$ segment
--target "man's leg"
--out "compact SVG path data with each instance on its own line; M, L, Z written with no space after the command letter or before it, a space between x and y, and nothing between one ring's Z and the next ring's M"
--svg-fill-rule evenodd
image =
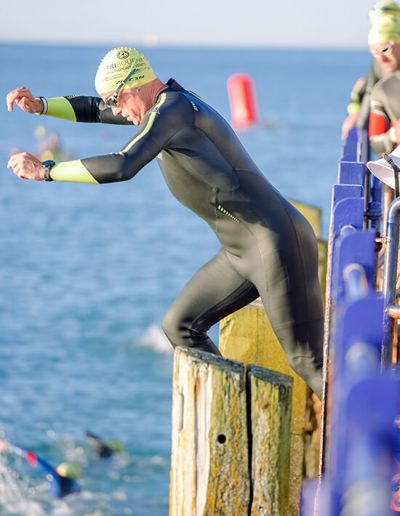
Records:
M246 280L232 267L223 250L221 250L214 258L200 269L186 285L166 313L163 323L163 328L168 338L174 347L178 345L196 348L205 351L216 354L220 354L218 349L206 333L210 327L229 314L243 307L258 297L258 293L253 284Z
M323 334L323 317L319 319L303 323L295 324L291 323L285 326L275 327L274 330L279 341L285 351L288 362L293 369L307 383L320 399L322 399L322 376L323 356L322 352Z
M270 257L263 270L258 270L254 276L253 280L259 291L273 329L286 355L289 364L305 381L320 398L322 393L323 335L323 312L322 299L317 272L317 254L311 246L308 255L302 259L301 252L294 250L292 256L283 259L281 255Z

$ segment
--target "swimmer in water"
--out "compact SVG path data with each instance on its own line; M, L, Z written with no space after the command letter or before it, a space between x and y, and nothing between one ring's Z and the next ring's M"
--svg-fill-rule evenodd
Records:
M46 476L50 483L50 491L52 495L58 498L62 498L70 494L79 492L81 489L77 481L80 475L80 468L78 464L71 462L63 462L55 468L31 451L27 449L17 446L5 440L0 440L0 452L8 452L20 457L26 459L30 466L39 468Z
M101 458L108 458L112 457L115 453L123 451L123 445L118 441L106 441L89 431L86 431L86 437L89 443L95 451L97 455Z

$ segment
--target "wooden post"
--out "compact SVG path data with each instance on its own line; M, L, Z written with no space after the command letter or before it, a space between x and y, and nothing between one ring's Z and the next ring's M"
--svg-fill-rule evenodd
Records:
M202 352L177 347L175 354L173 389L171 478L170 491L170 516L247 515L250 504L250 489L245 380L243 364Z
M298 516L299 512L300 494L303 477L303 468L305 448L304 439L304 433L308 387L305 383L289 366L285 355L273 331L261 301L257 301L225 318L220 324L220 334L219 347L224 357L241 361L247 364L253 364L274 370L293 377L293 390L291 428L290 479L289 508L287 516Z
M279 516L288 514L290 465L290 434L292 378L273 371L255 366L249 366L247 375L250 410L251 446L252 496L251 515L258 515Z
M173 387L171 477L170 490L170 516L253 515L284 516L288 515L290 454L290 429L292 386L292 379L287 376L255 366L250 366L245 376L244 364L187 348L177 348L175 352Z

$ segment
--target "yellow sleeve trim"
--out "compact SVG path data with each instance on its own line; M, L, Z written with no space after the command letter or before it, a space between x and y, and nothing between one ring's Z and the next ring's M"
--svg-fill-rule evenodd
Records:
M64 97L58 97L54 98L47 98L47 110L46 114L50 116L56 117L72 121L76 121L76 116L73 108L69 101Z
M95 184L99 184L97 180L93 177L80 160L73 160L75 161L70 161L58 163L52 167L50 175L52 179L56 181L76 182L85 183Z
M361 104L358 102L352 102L348 104L347 109L348 114L350 115L359 113L361 109Z

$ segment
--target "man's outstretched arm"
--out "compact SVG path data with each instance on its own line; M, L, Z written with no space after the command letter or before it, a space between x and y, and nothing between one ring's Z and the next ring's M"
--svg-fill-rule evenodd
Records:
M164 111L165 94L161 94L160 98L142 121L135 136L118 152L89 158L51 164L51 168L46 169L40 161L30 153L24 152L12 155L7 166L21 179L66 181L97 184L124 181L132 178L148 163L157 156L170 140L175 132L179 130L182 111L168 110Z
M104 123L124 125L132 125L132 122L127 121L124 117L114 115L111 108L106 105L101 98L88 96L70 96L50 98L40 97L34 97L30 90L24 87L20 87L8 93L6 100L8 111L12 112L15 104L26 113L51 116L77 122L98 123Z
M50 474L53 476L58 475L54 468L48 463L39 457L34 453L28 449L23 448L15 445L5 440L0 440L0 452L7 451L13 454L24 458L33 467L37 467L42 470L46 474Z

